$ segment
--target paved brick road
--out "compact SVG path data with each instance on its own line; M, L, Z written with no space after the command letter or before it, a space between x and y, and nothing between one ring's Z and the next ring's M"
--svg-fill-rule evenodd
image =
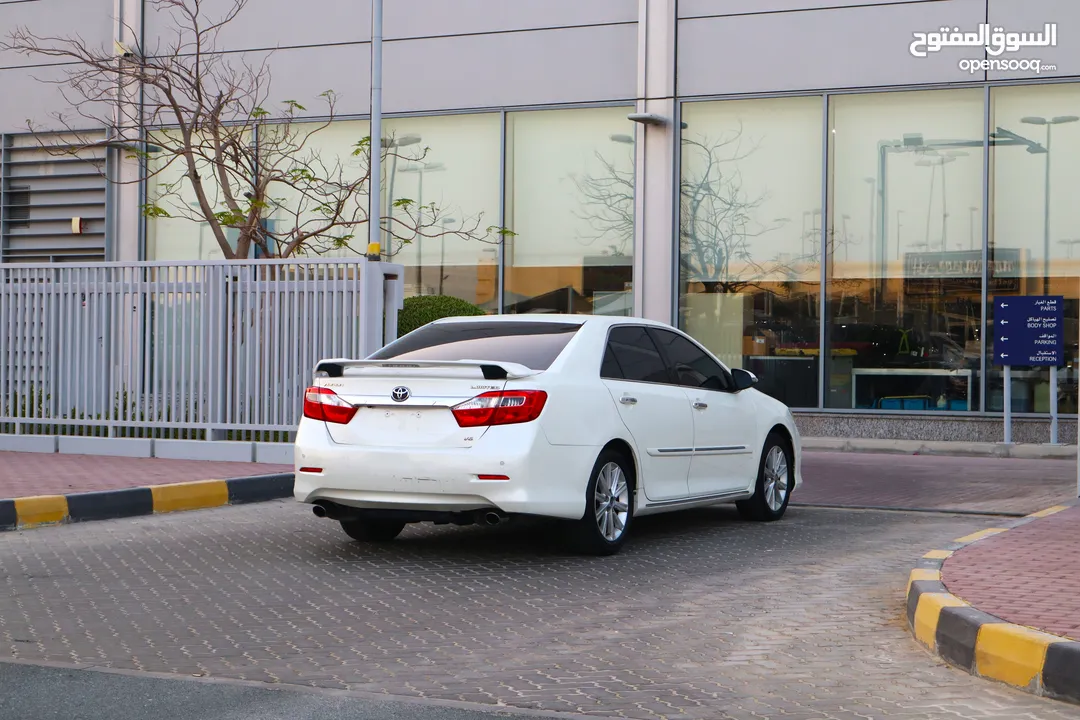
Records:
M126 488L180 482L293 472L293 466L248 463L177 460L150 458L136 458L7 452L0 452L0 498L11 498L35 495L62 494Z
M1076 498L1076 466L1074 462L1059 460L1041 460L807 452L804 461L805 487L794 497L792 502L848 506L961 510L972 512L1002 512L1023 515Z
M1075 466L1072 462L981 458L963 458L813 452L805 454L805 484L796 502L847 506L943 509L1026 514L1072 498L1075 494ZM233 463L0 452L0 497L90 491L195 480L291 472L292 466Z
M951 592L986 612L1013 623L1039 628L1051 633L1080 640L1080 505L964 547L943 564L943 581Z
M782 523L767 525L743 522L728 508L640 519L633 542L615 558L591 559L560 555L548 542L550 526L499 529L414 527L386 547L349 543L337 526L288 501L2 534L0 538L0 651L17 658L307 685L641 719L860 718L978 719L1080 718L1080 709L997 686L938 664L912 641L903 624L904 585L909 567L925 550L987 525L985 518L794 508Z

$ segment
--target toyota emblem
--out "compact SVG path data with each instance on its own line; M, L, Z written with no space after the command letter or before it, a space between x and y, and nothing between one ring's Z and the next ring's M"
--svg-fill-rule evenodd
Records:
M407 387L399 386L393 389L391 393L391 398L396 402L405 402L410 396L410 391Z

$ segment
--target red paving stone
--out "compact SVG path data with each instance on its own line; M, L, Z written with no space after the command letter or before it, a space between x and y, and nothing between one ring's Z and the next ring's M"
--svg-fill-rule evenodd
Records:
M956 552L943 564L943 581L949 591L983 611L1015 624L1037 628L1053 634L1080 640L1080 505L979 541Z
M66 494L211 479L218 479L293 472L294 468L288 465L137 458L7 452L0 452L0 499L50 494Z

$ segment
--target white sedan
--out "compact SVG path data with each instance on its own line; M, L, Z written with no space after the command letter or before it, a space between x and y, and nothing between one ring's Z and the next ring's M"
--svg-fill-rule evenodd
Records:
M497 524L516 514L570 520L570 535L580 552L611 555L622 546L636 516L734 502L745 518L771 522L783 517L792 491L801 483L801 439L788 407L752 387L757 378L742 369L730 370L690 337L667 324L640 319L571 315L503 315L441 319L407 334L363 360L321 360L306 396L295 444L295 499L312 505L316 516L337 520L349 536L360 541L390 541L410 522Z

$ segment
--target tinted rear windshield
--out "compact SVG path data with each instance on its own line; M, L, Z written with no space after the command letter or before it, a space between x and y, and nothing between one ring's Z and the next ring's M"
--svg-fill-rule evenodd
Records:
M533 370L547 370L563 350L581 325L572 323L507 321L503 322L467 322L435 323L425 326L377 351L369 359L393 359L427 361L487 360L521 364Z

